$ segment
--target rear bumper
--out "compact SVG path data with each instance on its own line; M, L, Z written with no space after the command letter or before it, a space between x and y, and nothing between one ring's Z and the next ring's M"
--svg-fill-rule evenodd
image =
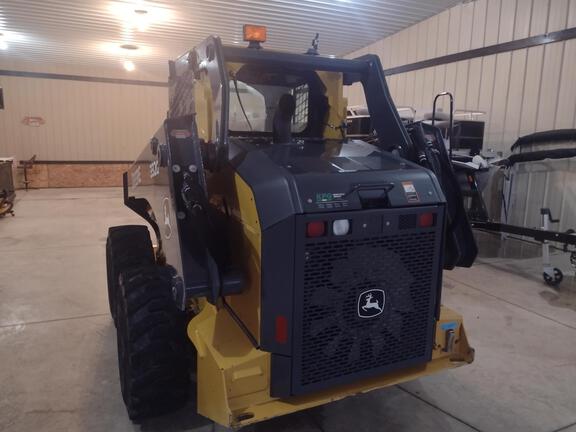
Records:
M305 395L283 399L270 398L270 354L254 347L224 309L218 310L209 304L188 325L188 334L198 351L197 389L198 395L198 413L224 426L239 427L335 401L350 396L405 382L470 363L474 360L474 350L469 346L460 315L449 309L442 307L440 319L437 323L432 360L422 365L371 378Z

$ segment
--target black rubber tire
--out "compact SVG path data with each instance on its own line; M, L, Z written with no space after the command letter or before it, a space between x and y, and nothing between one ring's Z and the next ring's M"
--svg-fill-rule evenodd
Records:
M106 249L107 278L109 306L110 312L115 324L116 324L116 300L119 283L119 277L121 273L130 269L130 268L155 264L154 252L147 227L139 225L128 225L124 226L109 227Z
M546 284L547 284L552 287L558 287L558 286L563 280L563 274L561 270L557 268L553 268L554 278L550 277L545 271L543 274L543 278Z
M189 363L186 355L188 342L186 332L187 316L177 308L172 298L171 285L172 271L168 268L154 265L132 269L121 274L117 302L117 336L119 368L122 394L130 419L136 421L173 411L184 406L188 398L190 387Z

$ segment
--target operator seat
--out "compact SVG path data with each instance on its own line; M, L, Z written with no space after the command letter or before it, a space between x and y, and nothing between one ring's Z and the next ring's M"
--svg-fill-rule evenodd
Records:
M294 96L290 94L283 94L280 99L273 120L273 143L287 143L291 141L291 132L292 118L295 112L296 105Z

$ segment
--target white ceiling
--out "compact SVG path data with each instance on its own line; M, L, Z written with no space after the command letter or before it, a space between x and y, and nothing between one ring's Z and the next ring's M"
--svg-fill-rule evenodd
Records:
M302 52L308 48L315 33L320 33L320 53L342 55L355 50L455 5L462 0L183 0L139 1L67 0L1 0L0 5L0 30L8 47L0 52L0 60L23 60L37 64L64 64L98 68L122 68L122 61L126 57L132 60L138 71L165 76L166 61L176 57L210 34L220 35L225 44L242 43L242 26L246 23L268 26L268 41L264 48ZM117 46L128 43L139 45L139 49L128 54ZM133 12L137 9L147 10L146 18Z

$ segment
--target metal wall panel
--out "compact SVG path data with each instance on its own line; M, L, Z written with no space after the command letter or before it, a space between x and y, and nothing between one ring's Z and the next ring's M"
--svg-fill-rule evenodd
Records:
M99 83L46 79L0 76L0 87L4 88L5 109L0 112L0 156L15 156L19 159L27 159L36 154L39 160L133 160L161 123L167 110L168 88L133 85ZM45 123L37 127L22 124L25 117L42 117Z
M576 39L541 46L408 72L388 77L390 90L397 105L411 105L420 112L431 111L433 95L443 90L454 91L457 109L486 111L485 147L507 154L514 141L520 136L547 129L576 127L576 81L572 78L576 69ZM387 52L378 51L378 46L374 44L367 50L385 58L386 68L398 67L416 61L546 33L576 26L576 0L479 0L456 6L385 39L379 47L387 47ZM363 101L360 88L353 88L347 94L358 105ZM425 53L420 47L414 45L415 35L427 34ZM447 100L440 106L447 111ZM346 57L357 57L355 52Z

